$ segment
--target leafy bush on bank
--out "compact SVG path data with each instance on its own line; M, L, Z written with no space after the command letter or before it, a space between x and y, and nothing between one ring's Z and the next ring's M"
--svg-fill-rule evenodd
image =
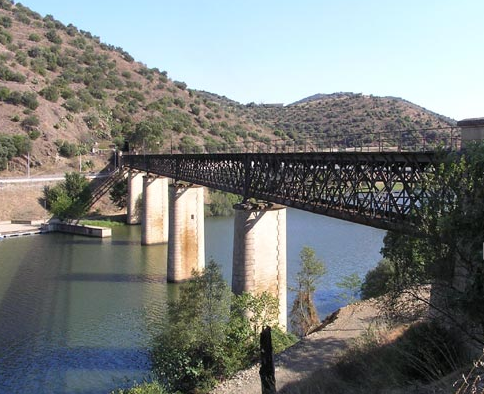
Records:
M202 273L194 273L194 278L182 286L178 300L169 303L167 313L162 324L161 334L155 340L152 356L154 371L159 381L171 392L194 392L201 393L208 392L218 380L228 377L248 366L258 358L259 329L267 325L277 327L278 305L277 300L265 293L258 296L247 294L240 296L234 296L223 279L219 267L212 259ZM295 341L293 336L287 335L274 327L274 349L279 350Z

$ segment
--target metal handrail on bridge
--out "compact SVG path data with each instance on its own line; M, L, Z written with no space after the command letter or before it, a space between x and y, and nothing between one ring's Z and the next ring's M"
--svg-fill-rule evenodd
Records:
M204 145L198 145L180 150L174 150L172 146L154 150L143 148L137 152L129 152L133 154L154 153L162 154L219 153L272 153L335 152L425 152L439 150L459 150L461 143L460 127L455 126L433 128L415 129L406 129L390 131L357 132L343 135L317 134L295 139L287 138L257 140L244 141L236 144L222 143L222 145L212 149Z

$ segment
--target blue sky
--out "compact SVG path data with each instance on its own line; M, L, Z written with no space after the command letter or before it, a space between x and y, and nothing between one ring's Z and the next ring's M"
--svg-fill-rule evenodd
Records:
M147 66L166 70L171 78L186 82L190 88L205 90L225 96L243 103L290 103L313 94L346 91L383 96L401 97L436 112L458 120L471 117L484 117L484 1L480 0L318 0L141 0L133 1L89 0L77 1L55 0L26 0L20 2L43 15L49 14L66 24L70 23L99 37L103 42L121 47Z

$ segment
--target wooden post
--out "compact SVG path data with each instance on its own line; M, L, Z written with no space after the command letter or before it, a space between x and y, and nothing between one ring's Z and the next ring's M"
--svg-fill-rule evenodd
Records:
M271 327L265 327L262 331L260 335L260 343L261 365L259 373L260 374L262 389L262 394L276 394L275 369L273 355L272 343L271 336Z

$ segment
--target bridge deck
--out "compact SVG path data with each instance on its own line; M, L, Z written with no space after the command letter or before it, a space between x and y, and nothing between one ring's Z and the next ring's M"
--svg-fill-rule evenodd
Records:
M246 199L254 198L379 228L390 230L411 231L414 220L418 217L420 202L425 195L420 186L422 175L434 169L438 158L434 152L309 152L304 153L254 153L149 155L124 155L123 165L129 168L169 177L177 181L183 181L213 188L241 195Z

